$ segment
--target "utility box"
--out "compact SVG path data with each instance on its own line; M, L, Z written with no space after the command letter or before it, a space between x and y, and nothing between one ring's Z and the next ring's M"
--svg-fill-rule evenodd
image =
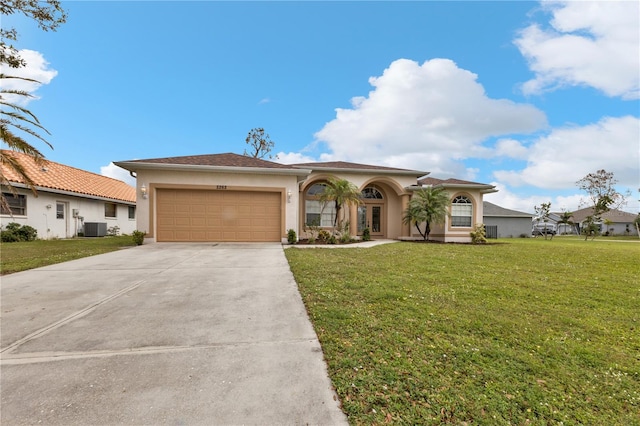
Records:
M91 222L84 222L84 237L102 237L106 236L107 230L107 223Z

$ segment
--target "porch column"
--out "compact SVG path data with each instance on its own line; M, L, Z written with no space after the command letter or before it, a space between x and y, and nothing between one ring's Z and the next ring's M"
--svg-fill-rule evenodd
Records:
M356 205L349 205L349 230L350 236L354 237L357 236L358 220L358 206Z
M402 216L404 216L404 212L408 207L410 198L410 194L405 194L401 195L401 202L402 208L401 219L402 221ZM410 237L411 235L411 224L404 224L403 222L401 229L401 236L404 237Z

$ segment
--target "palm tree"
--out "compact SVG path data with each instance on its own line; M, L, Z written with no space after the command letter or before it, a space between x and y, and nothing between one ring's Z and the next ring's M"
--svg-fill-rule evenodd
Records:
M569 211L564 211L560 216L559 221L558 219L558 224L571 225L573 225L573 221L571 219L573 215L573 213Z
M334 231L337 225L341 225L343 221L340 214L343 206L356 205L362 204L362 198L361 191L352 183L345 179L330 178L325 186L324 190L320 195L318 200L322 203L333 201L335 204Z
M429 186L416 191L409 203L408 208L404 211L403 224L414 224L416 228L425 241L429 240L429 235L431 231L431 224L443 223L446 219L451 202L447 193L444 188ZM420 227L421 222L426 224L424 233Z
M25 133L39 139L53 149L52 145L39 135L38 130L49 133L40 123L36 116L27 109L17 104L6 100L6 95L21 96L27 98L33 97L27 91L2 89L0 93L0 141L7 145L10 150L22 152L31 156L38 163L44 162L44 155L36 148L25 140L17 131ZM0 184L7 186L12 193L17 193L3 172L5 168L12 171L37 195L33 182L17 158L0 150L0 163L2 167L0 171ZM36 80L20 77L16 77L0 74L0 79L19 79L33 82ZM6 210L10 210L4 195L0 191L0 203Z

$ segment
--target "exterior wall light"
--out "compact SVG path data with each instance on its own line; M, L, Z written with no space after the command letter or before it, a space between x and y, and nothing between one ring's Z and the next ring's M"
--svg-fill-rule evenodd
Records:
M290 191L289 189L287 192L287 202L290 203L291 203L292 193L291 189Z
M147 189L145 185L143 183L140 188L141 193L143 198L146 199L147 197Z

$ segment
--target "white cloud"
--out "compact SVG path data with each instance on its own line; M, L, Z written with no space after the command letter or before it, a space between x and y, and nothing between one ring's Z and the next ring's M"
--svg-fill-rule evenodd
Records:
M584 197L578 193L567 196L550 196L538 194L524 196L513 192L509 187L499 182L492 182L491 184L496 186L498 192L485 195L484 200L508 209L529 213L535 212L534 207L547 202L551 202L551 210L555 212L568 211L574 211L580 209L580 202Z
M526 159L528 155L528 151L527 147L523 146L520 142L512 139L499 139L496 144L494 154L495 156L506 157L516 159Z
M590 173L603 169L613 173L621 186L634 187L638 185L640 163L638 141L640 141L640 120L635 117L627 116L618 118L606 117L596 123L581 127L566 127L553 130L549 135L539 138L529 149L530 155L528 165L522 170L498 170L493 173L497 180L513 186L527 185L551 189L574 188L578 180Z
M29 93L34 97L28 98L24 96L5 94L2 95L8 102L23 106L27 105L29 101L38 98L33 93L42 85L49 84L54 77L59 73L56 70L49 68L49 64L44 58L40 52L25 49L19 51L20 56L26 61L26 66L21 68L11 68L4 64L0 64L0 72L5 75L30 79L36 81L28 81L21 79L8 79L6 78L2 80L2 90L21 90Z
M313 158L300 153L296 153L292 152L288 153L280 152L277 155L277 161L278 163L287 165L290 164L305 163L314 162L318 161Z
M369 82L375 88L365 97L356 97L351 100L352 109L336 109L336 117L315 134L316 140L326 142L331 153L324 158L418 169L460 176L464 174L464 166L460 160L471 157L486 155L487 149L480 145L489 137L519 133L531 133L546 126L546 115L532 105L518 104L510 100L489 98L473 73L458 67L453 61L446 59L432 59L421 64L407 59L395 60L379 77L370 77Z
M100 174L104 176L109 177L123 181L128 184L135 187L136 185L136 179L126 170L122 168L117 166L112 162L105 166L100 167Z
M538 139L529 149L529 158L527 167L520 171L508 170L499 170L494 172L494 176L500 181L514 186L527 185L550 189L574 188L575 182L590 173L602 169L612 172L621 185L635 188L638 184L640 158L639 157L640 121L637 117L626 116L617 118L605 117L596 123L581 127L568 127L555 129L548 135Z
M638 54L640 50L640 1L554 1L542 3L544 8L551 13L550 28L544 28L536 24L531 25L520 32L519 36L514 42L528 62L531 70L535 72L535 78L525 83L522 90L527 94L534 94L564 86L587 85L602 91L608 96L619 96L625 99L636 99L640 97L640 58Z

